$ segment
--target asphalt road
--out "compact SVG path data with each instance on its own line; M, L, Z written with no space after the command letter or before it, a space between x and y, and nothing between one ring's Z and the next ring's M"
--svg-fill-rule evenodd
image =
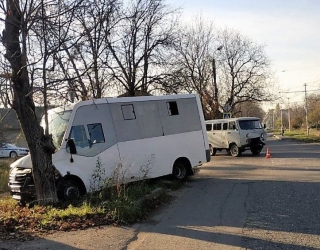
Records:
M174 249L271 249L320 249L320 145L298 143L287 140L278 140L270 139L260 156L252 156L250 152L246 152L239 158L227 156L225 152L218 152L216 156L212 157L211 162L201 166L199 173L191 178L189 182L180 190L172 193L173 197L171 203L163 206L157 210L144 222L128 227L108 227L68 233L58 233L27 243L0 243L0 249L125 249L129 250ZM270 150L271 158L265 158L267 146Z

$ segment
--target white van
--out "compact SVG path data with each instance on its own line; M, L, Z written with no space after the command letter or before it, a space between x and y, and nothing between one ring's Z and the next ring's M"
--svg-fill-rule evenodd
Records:
M259 155L262 149L266 142L267 135L258 117L241 117L239 118L219 119L213 120L209 120L205 121L209 144L210 152L213 157L219 149L219 151L226 149L227 153L235 157L240 156L243 151L250 149L253 155Z
M65 107L56 108L48 111L49 131L58 150L53 154L53 163L58 173L56 183L59 199L66 199L76 198L90 191L90 183L98 161L106 178L112 177L121 165L121 182L128 182L140 180L144 178L153 178L171 174L179 179L183 179L192 174L195 167L210 160L209 146L207 139L203 114L199 96L194 94L186 95L108 98L84 101ZM32 166L30 154L11 164L9 184L13 198L22 201L33 199L35 194L32 172ZM43 121L42 126L46 126Z

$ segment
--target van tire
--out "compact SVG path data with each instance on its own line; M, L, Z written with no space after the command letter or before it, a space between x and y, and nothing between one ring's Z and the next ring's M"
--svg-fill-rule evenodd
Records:
M213 146L209 145L210 154L211 156L215 156L217 151L217 149L212 147Z
M259 155L262 149L262 147L254 147L250 149L253 155Z
M230 147L230 152L233 157L239 157L241 155L241 151L239 147L235 144L232 144Z
M186 161L181 160L177 160L174 164L172 174L173 175L175 179L181 180L185 180L187 178L188 174L188 166L186 162Z
M12 159L17 159L18 157L18 156L17 152L13 151L11 153L10 151L9 157Z
M74 180L66 179L68 180L61 180L61 181L58 185L57 189L58 197L59 200L66 201L77 200L81 198L83 194L81 192L80 185Z

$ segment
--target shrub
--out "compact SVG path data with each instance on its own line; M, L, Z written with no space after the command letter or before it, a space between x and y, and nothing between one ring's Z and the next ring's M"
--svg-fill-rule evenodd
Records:
M0 193L7 192L9 191L8 185L9 175L9 168L11 161L7 160L1 160L0 163Z

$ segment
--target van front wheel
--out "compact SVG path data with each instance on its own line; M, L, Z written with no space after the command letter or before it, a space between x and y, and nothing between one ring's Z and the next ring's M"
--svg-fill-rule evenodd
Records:
M259 155L262 149L261 147L253 147L255 148L251 148L251 151L253 155Z
M236 144L232 144L230 148L230 152L233 157L237 157L241 155L241 152L239 148Z
M73 180L62 180L62 182L60 182L57 188L58 196L59 199L62 200L67 201L76 200L80 198L81 196L81 192L79 186L77 182Z

